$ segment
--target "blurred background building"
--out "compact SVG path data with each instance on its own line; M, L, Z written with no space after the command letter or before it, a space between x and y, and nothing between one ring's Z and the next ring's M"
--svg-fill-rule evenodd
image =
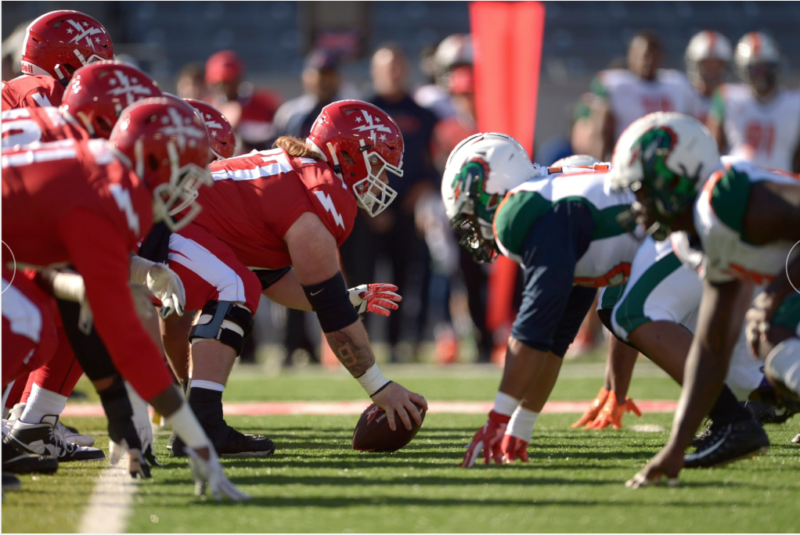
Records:
M392 321L368 318L373 339L393 342L382 358L413 361L421 343L435 342L437 358L446 363L455 359L488 360L493 342L484 325L485 275L479 267L465 266L434 201L444 160L457 139L475 131L468 2L55 2L7 2L2 3L3 81L18 75L19 45L27 22L54 9L76 9L97 18L110 31L118 58L135 63L157 80L164 90L214 103L238 128L240 151L267 148L278 134L305 135L320 107L333 100L356 97L381 103L391 115L402 114L401 130L414 139L414 154L406 153L406 168L415 171L384 220L362 221L342 254L351 283L408 281L406 313ZM687 43L700 30L717 30L734 44L748 31L762 31L772 36L782 50L781 85L796 88L800 77L800 2L545 2L546 18L533 159L545 165L572 152L571 142L594 135L586 121L597 101L591 84L598 72L612 66L625 68L630 40L645 28L659 37L663 67L683 71ZM303 353L298 360L318 359L319 330L312 315L290 314L265 301L259 311L258 343L284 345L284 355ZM390 236L393 244L403 242L404 248L376 247L375 236ZM366 249L375 253L374 261L365 267L356 256ZM736 81L732 67L725 76Z

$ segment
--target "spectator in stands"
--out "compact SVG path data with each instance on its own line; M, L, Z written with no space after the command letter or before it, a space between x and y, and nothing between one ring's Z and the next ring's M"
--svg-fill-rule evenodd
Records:
M470 34L454 34L447 37L434 49L428 48L423 50L421 62L421 69L430 78L429 83L418 88L414 94L414 99L417 104L431 111L441 120L451 117L455 112L450 97L448 80L451 72L460 67L472 66L473 62L472 44Z
M405 53L396 45L383 45L374 53L371 63L371 74L375 95L369 101L382 109L396 121L403 135L405 147L403 177L393 180L391 186L399 194L389 208L374 218L359 218L353 233L341 250L343 264L352 284L371 282L375 267L374 260L365 261L363 250L374 250L390 261L393 273L392 282L399 287L404 299L399 313L393 313L389 319L389 342L392 347L392 361L405 360L398 352L401 335L407 325L412 332L409 340L414 346L421 341L426 319L430 256L425 242L416 231L414 213L417 202L425 192L438 192L440 184L438 175L433 167L430 148L436 118L434 114L415 103L409 92L409 64Z
M237 54L229 49L213 54L206 63L205 80L210 92L205 101L222 112L231 123L243 144L243 153L253 149L267 149L274 138L273 120L280 101L279 96L271 91L255 87L250 83L243 80L245 71L244 66Z
M209 91L205 81L205 74L204 67L198 63L189 63L181 69L176 80L176 93L181 98L185 98L205 101L209 96Z
M649 113L660 111L674 111L691 114L693 92L685 75L679 71L660 68L663 60L662 45L658 35L650 31L640 31L631 39L627 56L627 69L609 69L600 72L592 83L591 92L597 97L591 104L592 138L588 153L601 160L608 161L617 138L627 126L637 119Z

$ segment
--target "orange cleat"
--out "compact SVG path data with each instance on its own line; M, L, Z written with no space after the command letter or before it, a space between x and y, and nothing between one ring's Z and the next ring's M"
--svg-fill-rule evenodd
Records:
M580 419L571 425L572 428L584 427L592 423L598 415L606 402L609 392L605 387L602 387L597 396L593 401L590 407L583 415Z
M622 418L625 413L633 412L640 418L642 414L631 398L627 398L623 404L618 405L616 395L612 394L608 397L602 409L599 414L592 423L588 424L585 428L599 430L604 429L612 425L615 430L622 429Z

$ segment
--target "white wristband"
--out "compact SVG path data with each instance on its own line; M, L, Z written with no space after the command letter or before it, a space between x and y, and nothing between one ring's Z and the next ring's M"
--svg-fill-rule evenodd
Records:
M390 381L383 376L377 364L373 364L365 373L356 379L370 397L387 385Z
M53 287L53 294L58 298L74 302L81 303L85 300L85 289L83 277L74 273L59 273L54 276L52 285Z
M511 416L519 404L520 401L507 394L499 391L496 396L493 412L506 416Z
M513 413L509 422L506 433L527 442L531 441L535 424L538 418L539 414L523 408L521 404Z
M207 447L211 447L211 443L191 409L189 407L187 402L183 402L180 408L174 413L166 418L168 424L171 425L177 434L184 442L189 447L195 449Z

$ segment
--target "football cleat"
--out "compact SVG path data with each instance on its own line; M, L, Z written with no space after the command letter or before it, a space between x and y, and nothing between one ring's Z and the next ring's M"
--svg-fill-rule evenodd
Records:
M618 404L616 394L610 393L602 409L593 422L587 424L585 428L599 430L604 429L612 425L615 430L622 429L622 418L625 413L633 412L640 418L642 414L631 398L626 398L623 404Z
M20 480L15 476L11 474L3 473L2 476L2 491L15 491L20 490L21 486Z
M778 406L758 401L748 401L743 404L745 408L749 410L755 419L762 424L780 424L784 423L797 413L790 408L783 406Z
M608 397L609 391L604 387L602 387L588 410L584 413L580 419L570 426L573 428L583 427L593 422L603 407Z
M753 457L768 450L770 445L768 435L757 421L749 419L717 426L712 426L710 435L697 447L696 451L684 457L685 468L706 468L719 467L743 459Z
M13 446L17 449L27 453L39 455L46 455L57 459L61 462L78 461L97 461L106 459L102 450L95 448L78 446L64 440L54 429L58 421L58 415L45 415L38 424L33 424L17 421L14 427L5 438L3 442Z
M272 440L264 436L244 434L225 424L214 431L206 431L220 457L247 457L272 455L276 449ZM175 457L187 457L187 453L183 442L174 432L167 447Z
M800 444L800 433L794 437L791 441L792 443L796 444Z
M3 472L18 474L40 473L45 474L51 474L56 472L58 468L58 460L49 456L33 455L20 451L10 444L2 443L2 468Z
M93 446L95 441L94 438L88 435L84 435L80 433L73 427L66 426L59 421L55 427L55 433L59 435L63 440L79 446L88 447Z

